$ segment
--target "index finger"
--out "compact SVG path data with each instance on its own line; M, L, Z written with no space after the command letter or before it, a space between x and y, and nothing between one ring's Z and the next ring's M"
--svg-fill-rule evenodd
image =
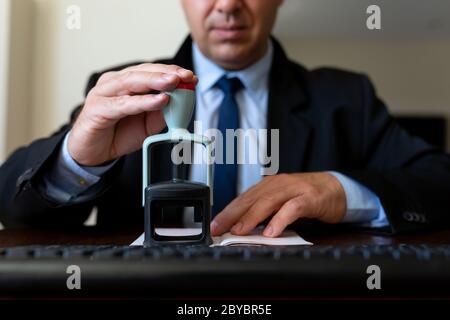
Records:
M256 185L252 187L232 201L228 206L214 218L211 224L211 232L213 236L217 236L221 235L229 230L248 210L254 203L258 197L259 191L261 189L262 181Z
M156 64L147 63L145 64L136 65L117 71L106 72L102 74L97 82L97 85L100 85L113 79L118 78L126 74L134 72L140 72L168 74L174 75L178 77L182 82L191 83L197 83L198 79L191 70L186 69L175 65Z
M273 191L283 187L285 183L282 174L277 176L270 176L266 177L261 181L249 189L234 200L220 213L215 217L211 224L211 231L214 236L222 235L224 233L228 231L240 220L243 215L247 213L257 200L264 194L269 194Z
M181 80L183 82L193 83L197 81L197 77L194 75L193 71L174 65L158 64L146 63L144 64L138 65L130 67L119 72L120 73L130 71L138 71L149 72L164 73L177 75Z
M135 71L128 71L98 85L92 89L92 94L108 97L141 93L145 93L151 90L156 90L161 91L172 90L176 87L180 80L176 75L163 73Z

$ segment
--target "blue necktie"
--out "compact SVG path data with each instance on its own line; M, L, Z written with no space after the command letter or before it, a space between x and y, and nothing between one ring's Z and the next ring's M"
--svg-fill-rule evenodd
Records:
M226 164L227 152L226 148L227 144L226 133L227 129L235 130L239 128L239 111L235 96L238 91L243 88L242 82L237 78L226 78L224 75L215 85L224 93L224 97L219 109L219 113L218 130L222 133L223 141L223 164L215 162L214 169L214 180L213 197L214 201L212 209L212 219L227 206L237 195L237 177L238 173L237 160L237 150L236 139L233 134L234 156L234 160L232 164ZM229 145L232 141L228 141Z

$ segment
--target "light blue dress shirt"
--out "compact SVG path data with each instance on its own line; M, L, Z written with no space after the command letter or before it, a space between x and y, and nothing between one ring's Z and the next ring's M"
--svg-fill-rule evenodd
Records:
M228 72L217 65L204 56L196 45L193 46L193 55L194 69L199 81L196 92L195 133L209 135L208 129L217 127L218 119L218 111L223 98L223 94L220 89L213 87L222 76L237 77L242 81L244 88L236 96L240 114L240 125L242 129L267 129L268 91L269 75L273 57L273 46L270 42L265 56L253 65L244 70L233 72ZM68 133L65 138L55 166L44 178L44 190L48 196L58 202L67 202L94 186L101 178L115 163L100 167L82 167L73 160L68 151L67 144ZM330 171L340 182L346 194L347 211L342 223L350 223L362 226L375 228L388 226L389 224L379 198L367 188L356 181L338 172ZM238 183L237 190L239 194L244 192L262 179L260 164L243 164L238 166ZM190 179L195 181L206 182L206 169L200 160L204 151L200 145L193 148L194 162L191 166ZM249 135L250 144L257 143L262 148L257 152L265 152L266 141L259 141L259 135L253 136ZM248 144L237 146L244 149Z

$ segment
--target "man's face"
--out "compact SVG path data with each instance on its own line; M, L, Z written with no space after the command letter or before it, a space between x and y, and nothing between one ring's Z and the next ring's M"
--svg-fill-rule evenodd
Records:
M204 55L222 67L229 70L237 70L245 68L260 59L266 52L268 39L274 25L278 9L283 0L181 0L193 38Z

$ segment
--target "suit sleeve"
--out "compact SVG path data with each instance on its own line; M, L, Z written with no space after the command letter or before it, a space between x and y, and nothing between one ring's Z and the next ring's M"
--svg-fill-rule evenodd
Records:
M94 205L95 198L99 196L106 190L106 186L92 198L87 197L81 201L58 204L48 198L39 186L42 178L55 161L65 136L81 109L81 105L72 114L70 123L64 126L57 132L50 137L38 140L26 147L21 148L14 152L0 168L0 221L7 228L16 227L74 227L83 224L89 215ZM86 91L87 93L97 82L100 74L94 74L90 79ZM104 181L110 178L106 175Z
M449 155L430 145L421 139L410 135L398 125L388 112L386 107L376 95L373 86L367 78L363 77L361 82L363 110L363 149L362 151L366 169L356 170L341 170L340 172L356 180L368 188L378 196L385 211L390 225L390 231L395 233L418 230L441 226L450 224L450 159Z

